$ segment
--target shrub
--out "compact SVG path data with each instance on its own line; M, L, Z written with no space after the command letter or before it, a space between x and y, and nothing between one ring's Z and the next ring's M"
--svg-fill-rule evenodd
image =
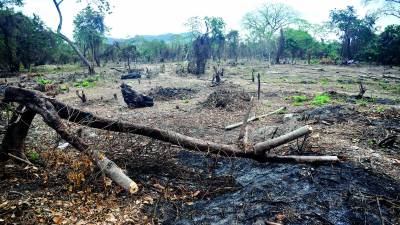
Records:
M38 154L35 150L32 150L28 151L26 155L30 161L36 161L38 160L40 156L39 153Z
M296 96L292 96L293 101L299 103L304 102L308 100L308 97L304 95L300 95Z

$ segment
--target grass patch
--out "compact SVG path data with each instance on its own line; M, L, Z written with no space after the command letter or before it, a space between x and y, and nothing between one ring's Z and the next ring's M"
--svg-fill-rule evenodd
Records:
M313 105L317 106L321 106L331 103L331 99L329 95L325 93L321 93L323 94L318 94L316 95L311 103Z
M49 84L51 84L54 82L52 80L46 79L42 77L40 77L35 81L39 84L45 85Z
M377 106L374 110L374 112L379 113L384 113L387 109L387 107L383 106Z
M360 106L365 107L367 106L369 102L367 100L363 99L358 99L357 101L356 99L356 104Z
M95 86L96 80L97 82L100 78L100 76L98 75L94 76L93 76L85 79L81 81L76 82L72 85L75 87L90 88Z
M80 65L76 64L68 64L64 65L44 65L33 67L30 72L43 73L52 73L57 72L55 73L61 72L59 73L66 72L71 72L82 71L83 66L82 68Z
M292 96L293 105L296 106L300 106L304 104L304 103L308 101L308 97L304 95L294 95L296 96Z
M400 94L400 84L396 83L393 83L385 82L382 81L378 83L378 84L383 90L392 92L392 93L396 94Z

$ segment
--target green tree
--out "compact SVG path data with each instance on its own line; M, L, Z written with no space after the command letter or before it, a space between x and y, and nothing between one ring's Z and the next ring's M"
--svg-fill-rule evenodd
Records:
M18 12L19 13L14 12L13 9L5 8L7 9L0 9L0 51L1 57L0 62L4 68L12 72L16 72L19 71L21 63L27 70L31 64L42 64L51 61L51 57L56 48L56 39L54 34L44 26L43 22L36 16L30 18Z
M239 32L236 30L231 30L226 36L227 43L228 49L228 56L229 58L233 58L235 63L237 62L239 53L238 51L239 49Z
M285 29L284 33L285 37L285 42L286 50L290 52L293 61L296 57L305 59L305 56L310 56L310 58L313 52L316 42L311 35L307 32L302 30L298 30L290 28L286 29Z
M223 54L225 46L225 39L224 32L226 24L224 20L220 17L205 17L204 19L206 26L206 33L210 33L212 35L210 36L211 42L211 53L213 57L214 61L216 59L220 60Z
M379 62L384 64L395 65L400 65L400 54L399 56L400 48L400 25L391 25L386 27L384 31L380 34L378 39L379 57Z
M53 0L53 3L57 11L59 18L59 23L57 29L57 33L63 40L67 42L70 47L71 47L88 69L89 74L94 74L95 72L93 67L89 61L86 58L75 44L75 43L62 33L63 15L62 17L61 5L64 0ZM88 7L92 5L96 7L98 12L104 13L106 12L110 13L110 6L108 2L108 0L86 0ZM78 3L82 0L77 0Z
M129 70L131 70L131 68L130 66L132 61L135 61L136 59L139 55L137 49L135 45L130 44L130 45L123 46L121 50L121 56L124 61L126 61L127 65Z
M104 38L104 35L107 29L104 23L104 13L95 11L92 7L89 6L84 9L75 17L74 22L75 27L74 32L74 39L85 49L89 49L92 57L93 61L95 61L97 66L100 66L100 47Z
M14 6L22 6L23 4L23 0L0 0L0 8L2 8Z
M374 29L374 25L376 20L376 16L367 15L365 18L361 19L358 18L355 10L353 6L349 6L343 10L333 10L330 12L331 24L339 29L340 33L340 37L342 41L342 46L341 55L344 60L357 59L362 60L365 53L371 45L371 43L375 38Z
M257 43L261 46L267 51L262 54L267 55L270 57L274 47L274 37L280 29L284 28L292 24L296 23L298 17L296 12L290 7L282 3L268 3L256 10L248 13L243 17L242 22L244 27L247 31L250 40Z

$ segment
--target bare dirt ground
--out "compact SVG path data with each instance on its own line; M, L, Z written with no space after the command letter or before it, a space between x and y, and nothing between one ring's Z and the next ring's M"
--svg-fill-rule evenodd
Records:
M400 151L398 142L389 147L378 146L380 141L391 135L400 135L400 69L375 66L280 65L268 66L265 62L247 61L235 66L227 66L221 87L210 87L212 74L210 69L201 77L176 75L176 63L166 63L166 71L148 79L124 81L136 90L155 96L155 107L136 109L129 109L124 102L119 87L122 82L119 78L121 74L107 67L97 69L100 78L90 87L82 88L73 87L74 79L82 79L78 75L65 82L70 88L69 92L58 94L56 98L75 107L92 112L99 116L172 130L187 135L223 143L235 143L239 130L225 131L225 126L242 120L249 103L249 96L256 96L257 85L251 81L251 69L261 74L261 100L257 102L253 111L258 115L274 111L281 107L287 107L286 111L251 123L251 130L255 140L270 138L272 134L269 130L278 126L278 134L308 123L315 129L300 153L296 141L272 150L277 154L339 155L343 161L339 166L325 166L260 164L239 159L230 159L201 154L192 154L179 147L139 136L113 133L91 129L83 128L82 135L94 146L103 151L129 174L140 186L140 193L130 196L104 178L91 162L71 148L61 149L57 148L63 141L37 117L29 133L26 148L37 165L33 168L10 161L1 166L0 177L0 223L33 224L219 224L264 224L268 221L291 224L400 224ZM365 100L357 100L350 96L358 94L358 82L360 78L367 89ZM314 96L322 93L330 93L330 101L322 105L312 104ZM84 89L89 101L83 105L75 94L76 89ZM47 79L58 80L72 73L57 72L44 75ZM137 65L156 71L161 65ZM307 96L307 101L294 102L294 96ZM174 88L171 95L166 90L160 88ZM78 126L70 124L71 130L79 130ZM119 97L116 101L113 97L114 93Z

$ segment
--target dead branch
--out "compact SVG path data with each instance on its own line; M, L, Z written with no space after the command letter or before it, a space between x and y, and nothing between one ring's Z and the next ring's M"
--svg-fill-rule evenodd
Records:
M240 129L238 140L243 140L243 139L245 132L245 131L249 118L253 105L254 97L252 96L250 101L250 105L243 119L243 120L242 124L245 126L242 126L241 131Z
M267 150L268 151L273 148L289 142L308 134L312 132L312 127L307 125L305 126L297 129L291 132L276 138L263 142L259 143L254 146L254 150L255 154L260 155L265 154Z
M362 99L363 97L363 96L367 90L363 85L362 81L360 79L359 86L359 92L357 96L356 95L356 99Z
M28 165L34 166L34 164L32 164L29 160L23 159L12 154L8 153L8 156L14 159L24 163Z
M286 109L286 107L281 107L279 109L269 113L258 116L254 116L249 118L247 121L248 122L256 121L268 116L281 112L281 111ZM243 122L237 122L239 123L232 124L225 127L225 130L230 130L234 129L243 125Z
M18 102L26 106L34 112L42 116L44 122L58 133L63 139L69 143L79 151L89 155L97 164L103 172L115 182L126 190L131 193L135 193L139 190L137 184L124 174L122 170L102 153L94 149L90 149L88 145L80 138L67 131L67 128L62 121L55 108L44 96L37 92L19 88L8 87L0 86L0 95L4 98L3 101L8 102Z
M254 97L252 96L250 101L250 105L246 114L244 117L243 121L244 127L243 125L239 133L238 142L243 145L242 146L245 152L246 152L250 151L252 147L249 140L249 133L248 122L251 111L253 107Z
M121 73L125 73L126 72L122 70L114 67L109 68L112 70L114 70Z

